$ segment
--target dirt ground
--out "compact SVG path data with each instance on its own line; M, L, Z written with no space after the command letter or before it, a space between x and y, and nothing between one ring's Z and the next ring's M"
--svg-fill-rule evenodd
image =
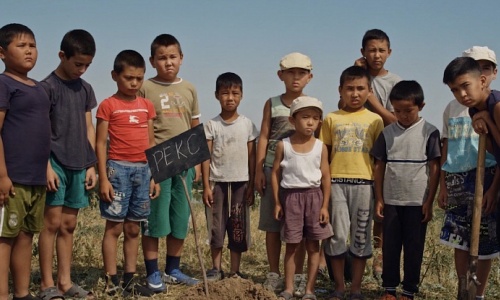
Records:
M205 297L204 285L200 284L194 287L188 289L178 296L177 299L190 300L231 300L235 299L242 300L262 300L277 299L275 294L263 288L262 284L255 284L250 280L238 278L228 278L215 282L209 282L209 297Z

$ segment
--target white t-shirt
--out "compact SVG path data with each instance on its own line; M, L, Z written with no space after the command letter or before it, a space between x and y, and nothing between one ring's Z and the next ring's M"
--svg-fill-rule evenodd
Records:
M299 153L294 151L289 138L283 138L284 154L283 159L280 164L282 171L281 187L290 189L295 188L312 188L319 187L321 184L322 173L320 168L323 143L317 138L312 150L307 153Z
M379 100L384 108L393 113L394 109L389 99L389 96L392 89L395 84L402 80L400 77L393 73L389 72L382 76L371 76L371 86L374 94Z

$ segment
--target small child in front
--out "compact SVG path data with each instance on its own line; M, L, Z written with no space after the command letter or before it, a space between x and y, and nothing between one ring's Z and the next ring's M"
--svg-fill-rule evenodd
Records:
M145 150L155 145L153 130L153 119L156 115L153 104L149 100L136 95L144 80L145 62L140 54L132 50L124 50L116 56L112 73L112 78L117 84L118 91L111 97L104 100L99 106L97 113L97 137L96 146L98 163L100 194L100 205L101 215L106 221L105 231L102 244L102 249L106 279L106 287L105 291L109 296L121 292L123 296L132 295L153 296L153 291L139 284L132 282L135 276L139 244L140 222L146 220L150 212L150 201L159 195L159 185L152 180L146 157ZM119 279L117 273L117 241L122 232L124 233L124 271L122 288L119 287ZM107 152L107 142L109 132L109 149Z
M258 135L258 131L250 119L238 113L237 109L243 96L243 86L242 79L236 74L228 72L220 75L216 81L215 96L220 103L221 113L204 125L209 149L211 153L211 158L202 164L203 190L203 200L206 206L206 213L211 249L213 268L207 272L207 279L213 281L224 278L221 263L225 232L228 232L228 247L230 251L231 263L229 276L236 277L244 277L240 272L241 253L247 251L250 243L250 218L248 207L254 204L255 142Z
M308 256L308 277L303 299L316 299L314 288L319 265L320 257L319 241L331 237L333 233L329 220L328 210L330 191L330 183L327 148L320 140L316 139L314 135L321 121L323 112L322 103L314 97L300 96L291 103L289 120L295 128L295 132L290 136L277 143L271 178L272 187L275 206L274 213L276 220L281 220L282 224L283 239L286 243L285 262L285 288L279 295L279 299L284 300L292 299L294 290L295 255L301 241L305 238L305 245Z
M398 299L403 300L412 299L417 292L424 249L427 223L432 219L432 206L439 182L441 149L438 129L419 116L419 112L425 106L423 90L416 81L401 81L395 85L390 94L390 100L398 121L386 127L373 146L371 153L376 158L375 169L375 192L376 198L375 215L383 221L383 270L382 277L385 294L380 298L386 300ZM402 247L404 252L404 277L402 282L403 292L401 297L396 298L396 289L401 282L400 277L400 260Z

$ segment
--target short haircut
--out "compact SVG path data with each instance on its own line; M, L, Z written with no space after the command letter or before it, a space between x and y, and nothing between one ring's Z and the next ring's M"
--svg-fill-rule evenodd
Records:
M352 66L350 67L349 67L343 71L340 77L340 87L344 87L343 86L346 81L351 81L355 79L362 78L366 78L368 83L368 86L370 86L370 75L367 69L364 68L359 66Z
M29 35L35 38L35 36L32 30L26 26L21 24L16 23L12 23L6 25L1 28L0 29L0 45L3 49L7 49L8 46L12 41L15 37L20 36L24 34Z
M137 68L141 68L145 69L146 66L145 61L141 54L136 51L132 50L122 50L116 57L114 61L113 71L118 74L119 74L123 71L126 66L129 66Z
M470 73L479 76L483 73L482 72L479 63L474 59L470 57L457 57L450 62L447 66L444 71L443 78L443 84L449 84L453 82L460 76Z
M180 43L179 42L173 35L169 34L161 34L156 37L153 41L151 45L151 57L154 57L155 54L157 49L161 46L163 46L167 47L172 45L176 45L178 47L179 51L180 54L183 55Z
M392 103L394 101L409 100L413 101L415 105L420 106L424 103L424 94L423 90L421 86L417 81L413 80L403 80L394 85L390 93L389 98Z
M230 88L234 86L239 87L242 92L243 92L243 85L241 77L234 73L230 72L226 72L218 76L216 82L216 91L214 92L218 93L222 88Z
M78 54L84 55L88 55L94 57L96 52L96 47L94 39L90 33L82 29L75 29L66 33L63 38L61 42L60 49L64 53L66 58L70 58Z
M390 40L387 34L383 31L379 29L373 29L366 31L363 37L362 42L362 48L364 49L369 40L383 40L387 41L388 47L390 50Z

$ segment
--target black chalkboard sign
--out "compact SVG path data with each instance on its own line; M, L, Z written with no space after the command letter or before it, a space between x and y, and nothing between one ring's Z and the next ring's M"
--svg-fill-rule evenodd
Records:
M159 183L180 173L185 170L190 168L210 158L210 153L208 147L204 130L203 123L199 125L145 151L150 169L155 182Z

